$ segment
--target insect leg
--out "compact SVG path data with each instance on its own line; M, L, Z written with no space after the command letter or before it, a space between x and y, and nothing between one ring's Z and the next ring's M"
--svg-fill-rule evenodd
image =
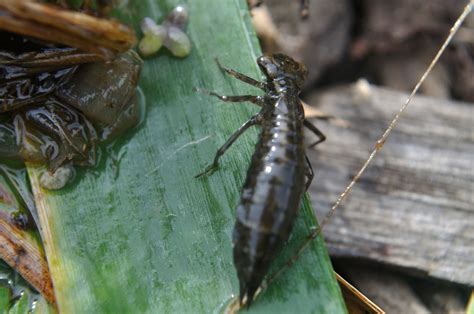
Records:
M225 102L245 102L247 101L252 103L261 107L265 99L261 96L248 95L244 95L230 96L220 95L214 92L203 89L201 89L195 88L195 91L205 93L212 96L216 97Z
M258 81L250 77L243 74L232 69L229 69L222 66L217 58L215 58L217 64L221 71L222 71L246 83L261 89L265 91L268 89L266 84L267 83Z
M311 164L307 155L305 155L306 165L306 172L305 174L307 178L307 181L305 185L305 190L307 191L312 182L312 181L314 177L314 172Z
M232 134L229 138L217 151L215 155L213 163L208 166L204 171L195 176L197 178L211 173L218 167L218 163L219 159L226 151L238 138L241 135L250 127L259 123L260 119L259 113L251 118L240 127L237 131Z
M318 135L319 140L311 144L309 147L313 147L322 142L326 140L326 136L313 124L309 121L305 119L303 122L304 126L314 133L317 137Z

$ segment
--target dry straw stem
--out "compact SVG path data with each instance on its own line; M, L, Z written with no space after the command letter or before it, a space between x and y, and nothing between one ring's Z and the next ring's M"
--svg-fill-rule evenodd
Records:
M30 0L2 0L0 3L0 28L6 30L28 36L48 41L54 39L55 42L78 48L82 50L94 53L106 59L111 59L118 53L128 50L135 42L135 35L131 29L127 26L111 20L97 18L83 13L66 10L45 4Z

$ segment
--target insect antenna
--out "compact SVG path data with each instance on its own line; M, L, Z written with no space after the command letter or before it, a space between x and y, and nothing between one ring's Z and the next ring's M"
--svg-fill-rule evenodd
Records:
M410 103L413 97L417 92L439 59L454 36L458 31L461 25L472 10L474 6L474 0L470 0L450 30L449 34L426 70L416 85L379 140L376 142L375 147L365 162L349 184L340 195L334 204L324 217L319 226L319 227L309 234L306 241L297 249L295 253L280 269L269 275L265 281L261 285L261 289L263 290L271 284L277 277L298 260L298 259L311 242L314 239L318 237L324 227L331 218L339 206L347 197L355 184L360 178L375 156L383 147L387 139L397 124L400 118Z

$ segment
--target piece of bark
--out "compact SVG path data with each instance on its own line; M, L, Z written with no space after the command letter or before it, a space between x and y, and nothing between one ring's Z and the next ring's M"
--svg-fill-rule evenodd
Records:
M385 145L342 206L337 211L324 231L330 253L334 256L364 258L402 267L415 273L467 285L474 285L474 207L473 201L474 179L473 167L474 157L473 104L437 100L425 97L415 97ZM350 87L334 89L320 95L311 95L306 102L317 106L321 111L350 122L350 127L342 128L319 121L314 121L327 136L327 141L307 151L316 174L309 192L320 218L328 210L365 160L394 115L407 98L405 94L386 90L365 84L357 84ZM308 143L315 139L307 131Z

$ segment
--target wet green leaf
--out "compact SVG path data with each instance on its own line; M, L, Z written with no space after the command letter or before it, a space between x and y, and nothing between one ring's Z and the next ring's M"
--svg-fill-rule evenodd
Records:
M2 313L9 309L10 303L10 292L8 288L3 286L0 286L0 310Z
M223 64L257 78L261 77L254 60L260 53L244 0L188 0L189 22L187 28L193 47L188 58L178 59L165 52L145 62L140 85L147 105L147 118L137 131L114 145L107 160L97 169L80 171L76 183L60 191L45 191L39 188L38 169L29 168L45 242L45 248L53 279L59 310L65 313L143 313L205 313L221 311L229 300L238 293L238 284L232 261L231 236L234 220L234 211L256 139L257 130L250 131L232 147L222 160L220 169L208 178L193 179L213 157L215 151L234 130L249 118L257 109L248 104L229 105L193 91L194 86L228 94L259 93L254 89L222 75L214 61L217 56ZM325 248L318 239L289 270L283 273L253 305L249 312L342 313L345 309ZM121 17L132 23L137 30L145 15L160 22L179 1L131 1L121 9ZM275 265L281 265L304 239L315 222L310 206L305 202L291 239Z

